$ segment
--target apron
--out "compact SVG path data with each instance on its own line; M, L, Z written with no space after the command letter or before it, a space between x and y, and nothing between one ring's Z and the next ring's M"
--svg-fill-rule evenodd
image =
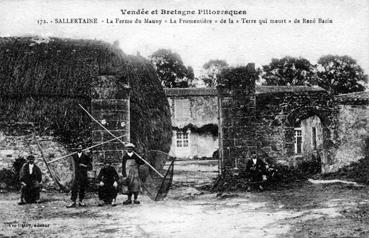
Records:
M139 192L141 188L141 184L139 176L138 167L138 166L135 160L133 159L128 159L126 162L126 167L128 182L128 191L131 192Z

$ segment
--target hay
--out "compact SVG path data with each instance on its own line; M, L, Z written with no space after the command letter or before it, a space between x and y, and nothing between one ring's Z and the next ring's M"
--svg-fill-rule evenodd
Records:
M91 141L90 129L91 125L90 120L83 111L78 108L78 102L89 111L91 98L90 91L90 86L93 79L100 75L115 75L122 83L129 83L132 91L131 96L131 141L137 144L139 151L154 149L169 151L171 141L171 126L169 106L166 97L152 65L141 57L126 56L122 51L107 43L89 40L79 40L51 38L45 41L29 37L9 37L0 39L0 109L0 122L34 122L40 134L56 135L64 144L73 146L77 143L83 143L87 146Z
M131 91L130 105L131 119L131 139L137 146L139 152L144 153L150 150L160 150L168 153L170 148L172 134L170 112L169 105L166 96L154 69L148 61L141 57L129 57L132 69L133 70L127 70Z
M124 56L123 52L114 48L109 44L103 42L87 40L77 40L52 38L46 43L39 43L33 38L28 37L24 38L0 38L0 88L3 97L53 96L74 97L90 97L90 85L91 79L99 75L109 75L118 74Z

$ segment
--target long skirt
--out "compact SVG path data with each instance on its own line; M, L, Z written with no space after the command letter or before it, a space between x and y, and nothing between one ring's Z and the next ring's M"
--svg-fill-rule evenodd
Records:
M107 203L111 203L113 199L115 199L117 196L117 189L111 184L107 185L106 185L99 187L98 194L100 200L102 200Z
M33 203L40 199L40 191L41 189L39 184L36 180L35 182L28 184L26 185L28 186L22 186L21 188L21 192L22 196L27 203Z
M128 192L134 193L135 192L140 192L141 188L141 182L139 177L138 166L135 160L131 159L129 160L127 160L126 165L127 176L128 182Z

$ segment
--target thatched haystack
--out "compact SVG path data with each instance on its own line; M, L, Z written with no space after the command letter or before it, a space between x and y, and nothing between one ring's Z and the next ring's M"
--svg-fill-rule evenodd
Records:
M157 78L156 72L148 61L141 57L129 57L131 65L134 70L127 70L128 74L129 82L131 89L131 98L130 102L131 112L131 140L137 144L139 150L144 148L144 152L151 150L160 150L165 152L169 152L171 141L172 132L171 125L171 119L168 101L164 92Z
M114 75L124 83L128 83L131 88L131 102L130 106L131 120L131 141L138 145L138 150L142 152L152 149L168 152L171 144L171 126L169 106L162 87L151 64L143 58L125 55L121 50L110 44L99 41L87 40L57 39L59 38L42 39L31 37L9 37L0 39L0 123L15 122L34 122L39 135L52 135L69 148L73 147L78 143L91 144L91 119L77 106L80 104L89 110L91 101L90 86L92 81L100 75Z
M88 109L90 105L90 86L92 79L100 75L114 75L125 83L129 83L132 91L131 96L131 126L132 140L143 148L148 149L153 148L168 151L171 137L169 106L163 90L153 68L149 62L140 57L127 56L120 50L110 44L98 41L62 39L52 38L45 40L28 37L22 38L12 37L8 38L0 38L0 111L1 109L0 121L34 121L39 127L41 133L53 133L67 143L80 142L89 139L88 133L90 129L90 120L76 104L80 103Z
M36 122L40 133L54 134L67 144L82 142L88 143L90 129L89 118L78 108L78 102L89 109L90 103L90 83L92 78L104 74L118 74L124 56L122 52L117 52L111 45L101 42L81 40L51 39L45 41L29 38L0 38L0 109L3 113L0 117L0 121L13 121Z

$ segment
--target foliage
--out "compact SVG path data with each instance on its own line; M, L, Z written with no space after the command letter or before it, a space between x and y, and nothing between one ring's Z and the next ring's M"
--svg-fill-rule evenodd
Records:
M228 63L224 60L221 60L217 59L215 60L210 60L206 63L203 66L204 72L205 70L204 75L202 78L202 79L207 87L213 87L217 86L218 82L217 78L221 71L224 69L229 67Z
M308 60L301 58L286 57L279 59L272 59L270 64L262 66L262 77L265 81L261 82L266 85L317 85L327 90L330 94L334 95L353 92L364 91L365 89L365 85L368 81L368 76L364 74L362 69L355 60L348 56L327 55L320 58L317 65L312 65Z
M199 127L190 123L184 127L183 128L173 127L174 130L180 130L184 131L191 130L191 133L196 133L200 135L204 135L208 134L213 136L216 137L218 136L218 125L214 124L207 124L203 126Z
M365 85L368 81L368 76L364 74L363 69L359 66L355 60L348 56L327 55L322 57L318 61L318 78L319 76L318 85L325 89L330 93L334 95L355 92L361 91L365 91Z
M295 168L289 167L284 165L274 164L269 163L269 166L266 173L267 179L265 182L262 182L263 187L269 190L278 190L306 180L310 177L318 173L317 169L319 165L314 161L308 161ZM249 187L252 186L252 182L250 182L246 172L241 170L238 174L233 175L229 174L225 176L220 175L214 182L211 186L204 186L203 189L209 190L213 192L240 191L248 191Z
M220 73L218 78L219 80L219 86L222 87L229 89L245 88L243 84L246 84L246 86L254 85L255 80L258 78L258 71L255 70L254 64L249 64L246 66L231 68L226 68Z
M150 59L156 70L158 76L161 81L163 86L168 88L181 87L188 87L189 81L193 80L194 76L193 69L190 67L186 68L179 54L170 50L166 49L159 49L150 56Z
M281 59L277 59L273 58L270 64L262 66L262 78L266 81L262 84L269 85L299 85L312 84L316 79L315 68L307 59L290 57L287 56Z

